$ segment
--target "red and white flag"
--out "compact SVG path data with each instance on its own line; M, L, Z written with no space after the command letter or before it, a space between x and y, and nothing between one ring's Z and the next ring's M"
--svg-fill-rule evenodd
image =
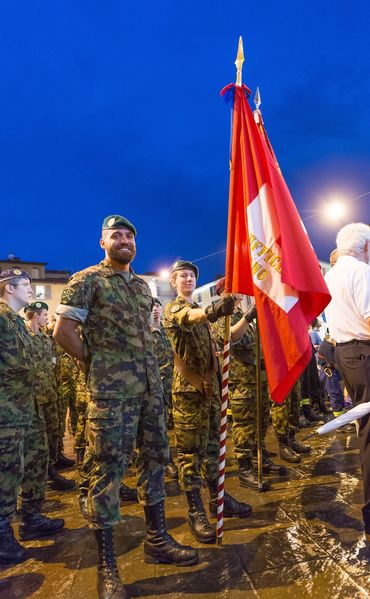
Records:
M331 298L320 269L319 263L279 167L262 123L256 123L247 99L249 94L248 87L231 84L223 89L221 93L232 106L232 138L230 164L230 180L228 226L225 280L225 292L246 294L255 297L261 339L271 396L276 403L282 403L311 358L311 345L307 330L308 324L325 308Z

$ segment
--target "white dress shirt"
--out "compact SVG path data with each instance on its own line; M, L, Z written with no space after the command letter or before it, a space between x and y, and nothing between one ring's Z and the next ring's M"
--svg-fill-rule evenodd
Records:
M325 313L331 337L338 343L343 343L353 340L370 340L370 328L366 321L370 316L370 266L352 256L346 255L339 257L338 262L326 273L325 278L332 300L325 309Z

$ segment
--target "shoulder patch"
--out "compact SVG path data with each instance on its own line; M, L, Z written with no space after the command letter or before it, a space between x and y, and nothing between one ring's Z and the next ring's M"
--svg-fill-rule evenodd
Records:
M178 305L174 305L170 310L171 313L175 313L179 311L182 308Z
M74 290L70 288L67 288L63 290L61 297L61 301L68 301L74 294Z

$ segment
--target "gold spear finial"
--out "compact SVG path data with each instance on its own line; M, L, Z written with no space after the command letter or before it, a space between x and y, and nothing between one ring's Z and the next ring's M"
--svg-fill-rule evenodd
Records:
M239 39L237 55L235 62L235 63L237 70L236 85L241 87L242 83L242 70L244 61L244 57L243 44L242 36L240 36Z

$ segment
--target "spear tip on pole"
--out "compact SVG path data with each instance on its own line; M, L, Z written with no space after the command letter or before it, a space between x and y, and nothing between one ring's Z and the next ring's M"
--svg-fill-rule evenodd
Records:
M254 99L254 103L256 107L256 108L258 111L261 104L261 99L260 90L258 86L257 86L255 95Z
M237 70L237 72L236 85L241 86L242 84L242 71L244 60L244 56L243 43L242 36L239 37L238 49L236 58L235 63Z

